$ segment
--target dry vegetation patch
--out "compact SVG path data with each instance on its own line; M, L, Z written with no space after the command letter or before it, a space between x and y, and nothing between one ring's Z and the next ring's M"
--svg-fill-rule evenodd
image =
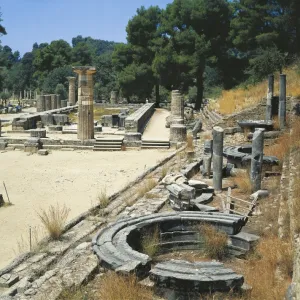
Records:
M142 249L142 252L146 254L150 257L154 257L159 251L160 236L160 232L158 226L155 226L153 230L150 230L142 235L141 245Z
M153 178L150 178L146 179L137 187L136 192L139 198L141 198L145 196L145 194L152 190L157 184L156 180Z
M132 275L126 276L120 276L113 272L109 272L103 276L100 283L101 287L98 292L99 300L153 300L153 291L150 289L143 286L139 284L136 277Z
M234 113L250 107L254 107L259 104L264 97L266 97L267 91L267 80L262 82L255 85L250 85L246 87L242 87L230 90L223 90L221 95L216 102L210 105L210 109L214 109L218 110L221 114L225 114L225 115ZM298 96L300 95L300 91L299 78L300 76L296 66L284 70L284 74L286 74L288 78L287 83L287 90L289 95ZM275 80L274 91L279 91L279 76L278 72L275 76Z
M38 216L44 226L49 234L50 238L55 240L59 238L63 232L64 227L66 223L67 218L69 214L70 209L68 208L64 205L59 205L57 202L56 206L52 205L47 209L43 209L42 208L40 212L38 212Z
M248 169L246 172L242 171L238 172L236 176L232 178L233 183L238 187L239 191L240 192L244 194L251 194L252 190L252 186L250 177Z
M228 237L226 233L216 230L212 225L206 224L201 224L199 227L200 234L201 234L204 240L204 246L205 252L207 256L213 259L222 259L226 257L228 253L227 251L228 241Z

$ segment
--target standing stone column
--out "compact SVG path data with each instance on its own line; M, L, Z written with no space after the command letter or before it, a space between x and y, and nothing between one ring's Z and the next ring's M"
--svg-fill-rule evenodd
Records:
M213 128L213 186L215 191L221 191L222 189L222 179L223 159L223 148L224 132L223 128L217 126Z
M268 87L267 96L266 113L266 121L271 121L272 119L272 101L274 94L274 75L269 75L268 80Z
M78 80L78 129L77 133L78 139L83 140L81 141L92 139L94 138L94 122L93 101L94 103L93 96L93 75L96 71L96 67L74 67L73 71L79 75Z
M45 96L43 95L39 95L37 99L37 112L41 112L45 111Z
M61 95L57 94L56 95L57 109L60 109L61 107L61 103L60 96Z
M264 129L260 128L256 128L256 129L253 135L252 146L251 167L250 179L251 179L253 193L261 189L261 179L262 167L263 159L264 137Z
M285 128L286 126L286 75L282 74L280 74L280 83L279 90L280 88L279 95L279 111L278 115L279 119L280 127L281 130Z
M76 104L75 95L75 83L76 77L67 77L67 78L69 82L69 96L68 101L70 106L72 106Z
M45 95L45 109L46 111L51 110L51 95Z
M184 124L184 102L183 98L181 94L178 90L174 90L172 91L171 106L171 115L172 119L171 123L174 124Z
M56 94L51 94L51 108L52 110L57 109L57 99Z
M117 102L117 92L116 91L112 91L111 93L110 102L112 104L116 104Z

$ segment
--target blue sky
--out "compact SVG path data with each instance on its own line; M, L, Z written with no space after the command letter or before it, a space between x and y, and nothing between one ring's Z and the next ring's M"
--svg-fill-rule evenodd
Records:
M71 43L71 39L77 35L90 36L96 39L100 39L119 42L126 42L126 33L125 28L130 18L135 15L136 9L142 6L148 7L152 5L157 5L163 8L173 0L72 0L0 0L0 10L2 13L2 24L6 29L8 34L1 37L2 45L9 45L14 51L19 50L22 55L26 52L31 51L33 43L51 42L52 40L63 39Z

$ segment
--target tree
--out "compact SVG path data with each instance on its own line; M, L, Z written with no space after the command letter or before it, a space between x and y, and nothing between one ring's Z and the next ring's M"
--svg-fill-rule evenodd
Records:
M63 84L57 84L55 88L55 94L59 94L60 95L60 99L63 100L68 98L67 91L67 90Z
M35 52L33 64L37 71L42 72L49 72L57 68L62 67L71 63L72 48L66 41L62 40L58 40L56 41L52 41L50 45L45 44L41 44L38 49L35 50Z
M221 56L225 55L227 48L227 39L229 32L229 17L230 13L228 3L224 0L175 0L173 3L168 5L164 15L161 29L161 48L155 60L155 67L157 74L162 74L162 81L167 80L164 84L170 88L170 78L173 83L172 87L183 91L187 91L189 86L195 81L197 89L197 95L195 108L200 109L202 103L204 86L204 71L207 64L216 65Z
M128 45L120 45L116 47L113 56L113 60L115 67L118 72L118 83L124 96L129 97L135 95L144 99L151 96L153 88L156 85L156 102L159 103L159 84L158 77L153 70L152 66L157 50L154 41L158 35L158 28L161 22L161 9L156 6L152 6L146 10L144 6L137 10L137 14L129 21L126 29Z
M84 66L91 65L92 63L92 53L90 49L86 43L84 42L79 42L81 43L77 43L75 47L73 47L72 52L72 63L75 67L75 65Z
M6 35L7 33L5 27L2 26L1 23L3 20L1 18L2 14L0 10L0 36L1 34Z
M63 67L57 68L50 72L45 78L42 87L43 91L47 93L53 93L55 90L58 84L62 84L67 90L68 86L68 82L67 77L70 76L74 76L71 66L65 66Z
M112 62L112 54L111 52L107 52L94 59L94 64L96 68L97 71L94 77L95 85L95 94L98 99L109 99L111 91L116 90L117 90L117 81L116 83L117 77L116 72Z

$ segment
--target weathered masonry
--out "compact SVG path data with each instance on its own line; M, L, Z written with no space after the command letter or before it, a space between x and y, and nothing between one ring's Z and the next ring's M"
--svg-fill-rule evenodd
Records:
M155 103L147 103L128 117L126 118L125 123L125 128L126 132L137 132L142 133L152 115L154 111L154 109Z

